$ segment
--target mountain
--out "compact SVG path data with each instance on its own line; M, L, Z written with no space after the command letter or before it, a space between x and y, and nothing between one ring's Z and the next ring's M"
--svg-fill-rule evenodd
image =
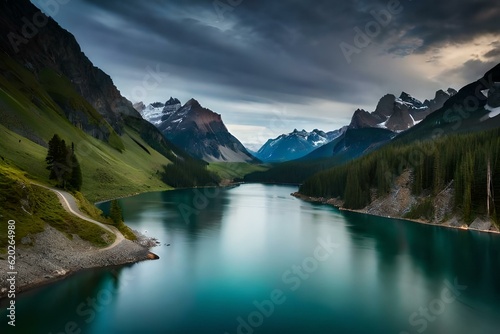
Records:
M0 10L1 14L0 27L5 33L0 34L0 48L6 56L13 58L42 82L55 102L57 103L71 123L80 127L85 131L98 138L107 138L111 135L108 126L100 126L92 114L93 110L104 118L117 134L122 134L124 125L124 116L140 117L130 102L121 95L109 75L93 65L82 51L74 36L59 26L53 19L46 16L27 0L8 0L0 2ZM79 96L68 96L67 89L69 85ZM37 18L36 25L27 18Z
M347 128L346 131L329 143L324 145L305 156L300 160L312 160L336 157L335 158L340 161L347 161L372 151L389 141L396 136L396 133L386 129L380 128L367 128L355 129Z
M268 140L254 155L262 161L267 162L280 162L298 159L308 154L318 148L330 142L341 135L346 129L346 127L334 131L326 132L316 129L310 132L303 130L299 132L296 128L292 133L280 135L276 138Z
M253 162L257 161L234 136L230 134L222 120L221 115L201 106L195 99L191 99L181 107L177 108L178 103L172 104L167 104L162 108L160 122L156 125L166 138L192 156L210 162ZM162 105L158 104L155 111L148 114L151 119L158 119L158 111ZM147 108L143 110L143 116L148 110Z
M172 183L163 183L166 166L173 166L184 171L184 179L199 180L198 176L191 172L194 168L184 168L186 164L199 166L202 170L206 164L200 161L191 161L189 156L166 139L158 129L142 118L129 101L122 96L108 75L92 64L82 51L74 36L62 28L51 18L44 15L28 0L0 0L0 30L7 33L0 35L0 88L0 149L2 160L25 172L30 177L49 184L45 161L49 141L56 133L68 144L74 143L76 156L80 162L83 176L83 194L93 201L145 191L168 189ZM37 26L30 22L29 18L36 18Z
M402 132L412 127L420 122L427 116L436 110L442 107L449 98L457 93L454 89L450 88L445 92L442 90L437 91L433 99L422 102L403 91L398 98L392 94L387 94L381 98L374 112L369 112L362 109L357 109L352 118L349 128L353 129L368 128L384 128L396 132Z
M168 101L164 103L158 102L153 103L147 106L145 106L143 102L141 102L134 104L134 108L139 112L144 119L155 125L158 125L162 123L162 118L171 114L177 111L181 106L181 102L177 99L171 97Z
M417 125L395 137L390 143L346 164L340 164L322 171L307 179L300 188L300 194L311 200L325 201L346 208L377 215L421 220L432 224L497 232L500 225L497 214L500 209L500 161L498 157L500 153L500 63L486 73L482 78L465 86L446 100L443 106L429 115ZM443 101L447 97L443 91L435 95Z
M396 140L406 143L417 140L431 139L450 134L479 131L492 129L500 126L500 117L498 117L498 106L500 106L500 93L499 89L500 83L500 64L499 64L484 74L480 79L465 86L450 98L446 100L442 107L431 114L418 124L412 128L398 135Z

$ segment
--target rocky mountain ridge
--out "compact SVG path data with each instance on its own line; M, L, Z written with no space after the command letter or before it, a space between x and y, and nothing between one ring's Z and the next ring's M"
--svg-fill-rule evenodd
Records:
M299 131L296 129L292 132L287 134L283 134L273 139L269 139L255 154L256 157L265 162L277 162L288 161L302 158L316 149L330 142L340 136L346 131L347 127L344 127L338 130L327 132L315 129L310 132L303 130Z
M163 134L166 138L179 147L183 149L192 156L210 162L253 162L258 161L246 149L228 130L222 120L221 115L201 106L197 100L191 99L183 105L178 99L172 97L165 103L156 102L145 106L143 102L135 105L136 109L141 113L142 117L157 127Z
M449 88L446 92L442 90L437 91L433 99L422 102L405 92L402 92L398 98L392 94L388 94L382 97L377 105L375 111L369 112L362 109L357 109L352 118L349 128L355 129L375 127L388 129L394 132L402 132L412 127L420 122L431 113L441 108L448 99L456 94L456 90Z

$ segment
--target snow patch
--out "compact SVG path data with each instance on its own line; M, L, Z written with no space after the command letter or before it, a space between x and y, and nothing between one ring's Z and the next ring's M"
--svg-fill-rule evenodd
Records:
M387 122L389 121L389 117L387 120L383 122L376 125L376 126L380 128L387 129Z
M486 110L490 111L489 115L488 113L488 118L493 118L499 115L500 115L500 107L493 108L487 104L485 107Z
M216 158L213 156L208 156L204 158L205 161L210 162L248 162L252 160L252 158L248 155L241 151L235 151L225 146L219 145L218 150L221 154L221 158Z

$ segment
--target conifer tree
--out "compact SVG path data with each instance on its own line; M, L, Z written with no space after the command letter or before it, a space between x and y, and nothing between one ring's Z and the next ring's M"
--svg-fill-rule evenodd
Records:
M67 187L73 190L80 190L82 185L82 175L81 168L75 153L74 143L70 148L66 146L66 142L59 137L56 133L49 142L48 152L46 158L47 168L50 172L49 177L50 180L56 180L59 186L65 189Z
M66 187L66 183L71 175L71 167L70 169L67 162L68 154L68 149L64 140L62 140L56 133L49 142L48 154L46 155L47 168L50 172L49 179L53 180L57 180L60 186L64 188Z

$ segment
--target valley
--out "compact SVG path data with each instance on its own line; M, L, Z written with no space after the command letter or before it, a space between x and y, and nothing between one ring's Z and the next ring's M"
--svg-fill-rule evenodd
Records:
M464 20L482 26L498 13L479 8L464 10L478 15L449 17L448 10L428 10L446 4L408 3L412 10L397 13L376 3L326 2L243 2L238 4L202 3L93 1L51 2L0 0L0 277L0 317L15 316L18 333L164 333L415 333L498 333L500 262L500 43L497 20L479 32L454 37ZM430 318L414 311L437 303L447 309ZM358 27L367 17L379 26L381 31L364 33ZM353 30L356 57L345 59L344 48ZM14 323L1 323L0 332L11 332ZM443 299L443 291L453 291L453 298ZM2 307L15 304L15 310Z

